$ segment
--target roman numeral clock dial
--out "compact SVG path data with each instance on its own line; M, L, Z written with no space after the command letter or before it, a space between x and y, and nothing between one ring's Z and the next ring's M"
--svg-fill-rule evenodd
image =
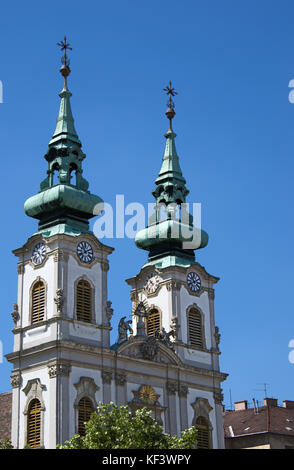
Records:
M79 243L77 247L77 254L80 260L85 263L90 263L94 258L93 250L91 246L88 242L84 241L83 241Z
M46 248L44 243L40 242L41 243L36 244L33 250L31 259L34 264L37 265L41 264L45 258L46 254Z
M201 288L201 281L199 275L194 272L190 272L187 276L187 283L192 292L199 292Z

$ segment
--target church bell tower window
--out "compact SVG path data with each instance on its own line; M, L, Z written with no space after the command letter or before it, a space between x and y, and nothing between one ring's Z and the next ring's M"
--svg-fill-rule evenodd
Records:
M161 329L161 323L160 312L156 309L152 309L149 313L147 319L147 335L150 336L155 336L155 334L157 330L160 331Z
M208 449L210 448L209 429L208 423L204 417L201 416L197 418L196 423L196 429L198 430L197 437L197 448L200 449Z
M79 321L91 323L92 319L92 290L91 286L89 282L85 280L80 280L77 285L76 290L76 312L77 320Z
M27 444L32 448L39 447L41 443L41 405L39 399L33 399L29 406L28 415Z
M38 281L34 286L32 292L32 308L31 323L34 324L43 321L45 316L45 285L42 281Z
M202 319L202 315L197 309L193 308L189 310L188 317L188 331L189 339L188 337L189 343L190 345L200 349L204 348L203 330Z
M89 398L85 397L84 397L79 401L78 408L78 434L82 436L84 436L86 431L85 424L90 419L91 415L94 411L92 403Z

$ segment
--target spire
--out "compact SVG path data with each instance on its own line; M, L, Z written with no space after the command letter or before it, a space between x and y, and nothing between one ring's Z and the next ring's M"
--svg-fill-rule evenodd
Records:
M60 72L64 79L63 89L59 95L61 99L55 131L49 143L45 158L48 163L47 177L40 184L40 193L28 199L25 204L25 211L27 215L39 219L39 230L47 230L48 236L61 229L74 234L89 230L89 219L94 216L94 209L97 204L102 203L102 199L90 193L88 189L89 183L83 176L82 162L86 156L82 151L82 145L75 129L70 100L71 95L67 85L67 79L71 71L69 66L70 62L66 50L72 50L65 36L63 41L57 44L64 53L61 60L62 64Z
M164 90L169 97L167 104L168 108L165 114L169 120L169 128L165 136L166 140L165 149L160 170L158 176L155 181L156 187L152 193L156 201L155 210L153 216L149 219L149 223L147 227L136 234L135 242L138 247L149 251L149 264L154 264L158 267L164 267L174 265L186 266L195 263L195 257L194 250L205 247L208 242L208 237L207 233L193 225L193 219L192 215L188 213L186 207L181 205L186 202L186 197L189 192L186 186L186 181L182 174L175 143L176 134L173 130L172 121L175 115L175 106L173 98L177 93L173 87L171 81ZM162 203L166 209L166 217L162 219L160 210Z
M172 121L175 115L175 105L172 97L178 94L172 86L171 81L170 81L168 86L163 90L169 95L169 99L167 103L168 108L165 114L169 120L169 128L166 134L165 133L166 143L161 168L157 178L155 181L156 187L152 194L156 199L157 203L163 202L167 204L172 203L183 203L186 201L186 197L189 192L185 186L186 181L182 174L176 149L175 141L176 135L172 128Z
M59 113L57 119L56 129L50 142L49 141L49 146L63 140L67 139L70 141L81 145L81 144L74 126L74 121L71 108L70 99L72 95L68 89L67 84L67 78L71 71L69 66L70 62L68 58L66 53L67 49L72 50L69 43L68 44L65 36L63 41L56 44L61 47L61 50L64 50L64 54L62 57L61 61L63 65L60 69L60 72L64 78L64 84L63 89L59 95L61 99Z

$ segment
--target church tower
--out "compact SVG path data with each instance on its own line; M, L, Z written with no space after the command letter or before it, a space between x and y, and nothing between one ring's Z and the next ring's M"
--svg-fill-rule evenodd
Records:
M181 170L175 143L176 135L172 127L172 121L175 115L174 103L172 98L176 93L170 82L165 90L169 96L168 107L166 115L169 120L169 129L165 135L166 141L161 168L155 182L155 188L152 193L155 199L155 209L147 227L136 234L135 242L138 247L149 252L148 261L136 276L126 281L131 287L131 298L133 305L133 330L137 334L139 317L136 313L137 305L144 305L145 311L144 319L147 335L166 339L171 344L185 367L181 370L179 382L174 391L179 398L187 380L186 368L194 372L193 385L187 397L187 426L197 425L197 419L204 422L210 431L210 447L223 448L222 402L221 383L227 375L220 373L219 365L219 345L220 339L219 328L215 325L214 302L214 285L218 282L219 278L210 274L195 259L194 250L204 248L208 242L208 233L193 225L193 216L187 211L186 198L189 192ZM195 407L200 407L200 414L195 413Z
M22 448L26 445L33 447L55 448L56 444L64 442L79 430L81 416L78 412L78 407L84 407L84 414L94 409L98 400L104 400L103 389L96 384L100 381L101 372L92 369L97 366L97 351L110 348L110 321L112 310L107 299L107 284L108 256L114 250L100 243L89 229L89 219L103 210L103 200L89 191L89 184L83 176L82 164L85 158L74 124L67 81L70 71L67 53L69 46L65 39L60 44L64 54L60 71L65 83L60 94L60 107L55 131L49 145L45 158L48 163L47 177L41 182L40 191L25 202L25 214L39 220L38 231L19 249L13 251L18 260L18 298L13 311L14 329L14 351L5 357L14 365L11 380L13 390L12 443L15 448Z
M148 261L136 276L126 281L131 287L133 329L124 315L119 322L117 343L110 345L111 318L113 313L107 291L108 257L114 249L101 243L89 229L89 220L103 211L103 200L89 191L89 185L83 175L84 152L75 128L70 101L71 96L67 82L70 71L67 51L70 47L65 38L60 44L64 54L60 71L64 81L56 127L45 156L48 165L47 176L41 183L39 192L24 203L25 214L38 220L38 231L30 237L24 245L13 252L18 259L18 294L12 315L14 323L14 349L6 358L13 366L11 381L13 391L12 406L12 443L14 447L53 448L77 434L85 434L85 423L100 402L129 406L132 412L146 406L165 432L175 435L191 426L196 426L198 430L197 446L201 448L224 448L221 383L227 376L219 371L219 333L214 321L214 285L219 279L209 274L195 259L195 250L206 247L208 234L193 225L193 218L184 206L188 192L179 164L172 122L175 114L172 96L176 93L170 85L166 90L170 96L167 114L169 121L164 156L153 194L156 202L155 212L149 221L148 227L138 233L135 240L138 247L149 251ZM162 220L162 207L166 215Z

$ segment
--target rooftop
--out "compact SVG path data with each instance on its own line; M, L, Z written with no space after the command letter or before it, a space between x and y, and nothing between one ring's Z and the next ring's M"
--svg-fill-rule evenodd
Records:
M10 439L11 437L11 424L12 402L12 392L8 392L6 393L1 393L0 396L0 440L3 440L7 438Z
M247 401L235 402L235 409L224 411L224 423L225 437L230 438L267 432L292 436L294 437L294 401L286 400L283 402L283 406L278 406L276 398L265 398L263 406L260 406L256 403L254 408L247 408Z

